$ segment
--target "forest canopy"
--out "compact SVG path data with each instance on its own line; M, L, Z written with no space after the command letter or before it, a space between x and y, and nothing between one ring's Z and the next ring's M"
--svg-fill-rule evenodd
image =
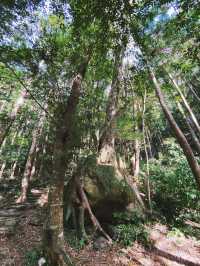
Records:
M158 248L152 234L154 228L166 227L167 233L179 238L184 236L187 241L199 241L200 181L200 36L200 6L198 0L112 0L108 1L88 0L55 1L49 0L26 1L10 0L0 2L0 207L0 235L2 235L2 247L10 252L10 258L2 251L3 265L34 265L151 265L142 263L135 253L125 263L120 256L119 249L130 245L136 253L135 243L144 248L146 253ZM199 265L187 258L178 257L159 246L159 255L185 265ZM83 262L77 249L82 250L91 262ZM98 255L102 259L104 255L108 258L104 264L98 264ZM30 239L31 245L24 248L22 239ZM10 242L18 243L15 252ZM150 256L152 265L165 265L155 264L156 259ZM198 255L194 252L193 259L198 261Z

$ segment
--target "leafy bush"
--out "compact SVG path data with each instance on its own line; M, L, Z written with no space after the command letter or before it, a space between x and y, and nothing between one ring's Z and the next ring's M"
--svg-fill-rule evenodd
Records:
M120 224L116 226L115 226L114 230L117 235L118 236L117 241L125 246L129 246L130 245L135 241L141 242L143 245L148 246L149 244L148 233L143 224L137 226L133 224Z
M66 234L65 235L65 239L68 244L73 248L77 250L80 250L84 248L87 242L87 240L82 238L81 239L77 237L77 235L75 231L73 230L68 230Z
M130 245L135 241L141 242L142 243L147 246L148 245L149 245L148 233L144 225L145 220L143 216L140 212L136 211L134 212L126 212L120 213L122 212L114 213L113 216L113 220L117 225L113 226L113 228L112 228L115 240L125 246L129 246Z
M173 223L177 225L183 225L185 220L188 219L198 222L200 217L199 213L200 209L200 193L197 189L196 185L195 180L188 165L187 161L181 149L175 142L171 140L166 141L163 152L160 156L159 160L154 159L150 161L150 179L152 194L152 198L154 207L163 214L166 218L168 222Z
M138 224L143 223L145 219L143 215L144 214L139 211L140 210L134 210L136 211L128 212L117 212L113 213L113 223L118 224L127 224L129 223L137 225Z

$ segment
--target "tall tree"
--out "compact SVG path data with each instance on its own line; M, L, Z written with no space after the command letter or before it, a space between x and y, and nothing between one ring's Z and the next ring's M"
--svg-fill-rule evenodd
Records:
M178 126L170 111L165 102L160 86L158 82L152 69L150 67L150 75L154 84L157 96L159 100L163 111L170 125L174 132L177 139L177 140L182 148L185 155L190 166L192 172L195 178L198 187L200 190L200 167L196 158L193 152L184 135Z

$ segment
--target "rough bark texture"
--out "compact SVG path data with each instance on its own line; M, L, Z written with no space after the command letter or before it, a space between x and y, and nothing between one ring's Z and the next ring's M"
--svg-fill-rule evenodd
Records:
M115 127L119 106L119 99L120 93L122 89L123 83L123 59L125 47L119 47L116 51L115 58L115 62L112 81L111 88L108 100L106 112L106 119L103 132L100 138L99 145L99 153L97 161L99 165L112 165L117 180L120 181L124 180L128 185L132 192L133 200L134 204L136 200L141 208L144 209L144 204L140 195L136 182L134 182L132 177L129 176L125 168L126 168L125 164L119 159L117 159L114 146L115 142ZM135 156L136 156L134 164L134 170L136 174L139 170L139 154L138 152L139 150L137 146ZM136 141L136 147L138 144L137 139Z
M163 111L170 125L176 136L177 140L179 143L186 157L188 162L196 181L198 189L200 190L200 168L198 163L191 148L184 135L178 126L170 111L165 102L160 86L158 82L152 69L149 69L151 78L154 84L156 92L156 94L158 98Z
M114 129L116 121L116 117L118 109L118 104L119 96L122 85L123 74L122 69L122 62L124 54L124 49L125 48L121 47L116 50L114 68L112 81L111 88L108 100L106 112L106 120L104 126L103 131L100 138L99 145L99 154L98 159L99 163L104 163L104 164L108 163L112 164L115 159L116 155L115 156L114 141Z
M63 218L63 201L64 183L64 179L67 167L70 158L70 151L72 147L72 129L74 116L79 99L80 94L81 82L87 66L88 60L87 63L82 66L81 70L72 81L72 86L71 93L68 99L65 107L63 109L63 102L59 113L59 108L58 106L57 119L56 124L54 124L55 130L55 141L53 149L53 164L51 176L51 186L49 192L48 206L47 211L47 215L44 227L44 249L49 265L53 266L70 265L71 263L68 258L64 251L64 241Z

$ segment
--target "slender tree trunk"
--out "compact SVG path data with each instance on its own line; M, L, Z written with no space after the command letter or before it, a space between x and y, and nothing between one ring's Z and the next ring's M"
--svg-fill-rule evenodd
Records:
M197 101L200 103L200 98L197 94L195 90L196 89L193 89L192 85L189 84L188 87L189 85L189 89L192 93Z
M6 161L2 161L2 163L0 171L0 180L3 179L3 175L6 165ZM0 156L2 153L3 149L5 146L7 139L8 138L5 138L1 146L0 147Z
M37 173L38 178L42 178L40 179L46 180L48 176L48 164L51 165L51 160L50 156L46 156L46 155L51 154L51 150L50 148L51 146L49 142L49 138L48 133L45 137L44 141L43 139L42 149L42 153L41 157L42 157L40 161L40 165L38 171L38 175Z
M148 145L146 146L148 146L150 158L153 158L153 156L151 144L151 138L149 130L145 129L147 141Z
M3 177L4 170L6 166L6 162L4 161L1 167L0 172L0 180L4 178Z
M146 188L148 203L150 211L151 213L152 211L151 194L150 188L149 173L149 159L147 147L146 140L146 133L145 135L146 129L145 120L146 104L146 97L147 99L146 89L145 91L143 101L143 106L142 123L142 127L143 137L144 147L146 158L146 164L147 174L145 179L146 183Z
M193 122L195 126L198 131L199 135L200 133L200 126L195 115L192 110L188 102L187 101L187 100L179 87L176 81L169 72L168 74L169 76L174 86L174 87L179 94L183 102L185 107L190 115Z
M146 187L147 195L148 203L150 211L151 212L152 212L152 208L151 195L150 185L149 174L149 159L148 152L146 144L145 135L145 130L144 133L144 146L146 158L146 167L147 171L146 180L145 179L146 183Z
M11 172L9 180L10 179L11 180L15 179L15 173L17 165L17 160L13 163Z
M152 69L150 68L149 67L150 76L154 84L156 92L156 94L158 98L162 109L169 123L175 134L176 138L180 145L187 159L189 165L195 178L197 185L197 186L200 191L200 168L198 163L189 144L188 143L184 135L178 126L170 111L165 102L160 86L158 82Z
M200 143L198 137L197 137L195 132L190 124L189 118L187 118L181 105L178 101L177 104L179 110L183 116L187 125L192 138L193 142L195 145L196 149L198 152L199 155L200 153Z
M135 179L136 178L139 176L140 168L140 141L137 139L135 139L134 142L134 153L132 157L131 157L132 173Z
M41 133L42 129L46 114L46 112L43 112L39 120L38 124L33 132L32 138L32 142L30 148L26 162L25 168L22 180L21 187L21 193L20 197L16 200L16 203L21 203L26 201L27 199L27 195L29 184L29 182L33 165L36 146L38 139Z
M5 107L7 102L5 101L2 102L4 103L0 103L0 113L3 112L3 111Z
M26 91L24 90L23 89L20 95L17 99L13 106L12 110L8 116L8 121L9 121L7 125L1 126L0 131L0 146L1 146L4 140L9 133L9 131L12 125L15 120L17 115L21 109L24 104L26 99L28 95Z
M131 159L132 169L132 173L135 179L139 176L140 168L140 141L137 136L134 141L134 153ZM136 101L134 101L133 106L133 111L135 118L135 130L136 136L138 132L139 134L139 128L137 120L137 116L139 109L139 108Z
M19 125L15 132L13 138L12 136L11 145L13 145L15 143L16 137L20 137L22 134L23 130L20 130L18 133L18 130L20 126ZM11 178L14 177L14 172L16 168L17 164L17 160L16 160L13 165L12 167L11 174L9 179L13 179ZM3 178L3 173L6 167L6 162L7 161L3 162L0 173L0 179ZM3 142L0 149L0 154L1 154L6 144L7 139L6 137L3 141ZM19 156L20 150L17 153Z
M44 140L41 139L39 143L36 144L35 152L32 166L30 177L30 181L31 181L35 178L33 177L39 177L39 170L41 166L42 162L41 160L41 156L43 152L43 150L42 143L40 143Z

